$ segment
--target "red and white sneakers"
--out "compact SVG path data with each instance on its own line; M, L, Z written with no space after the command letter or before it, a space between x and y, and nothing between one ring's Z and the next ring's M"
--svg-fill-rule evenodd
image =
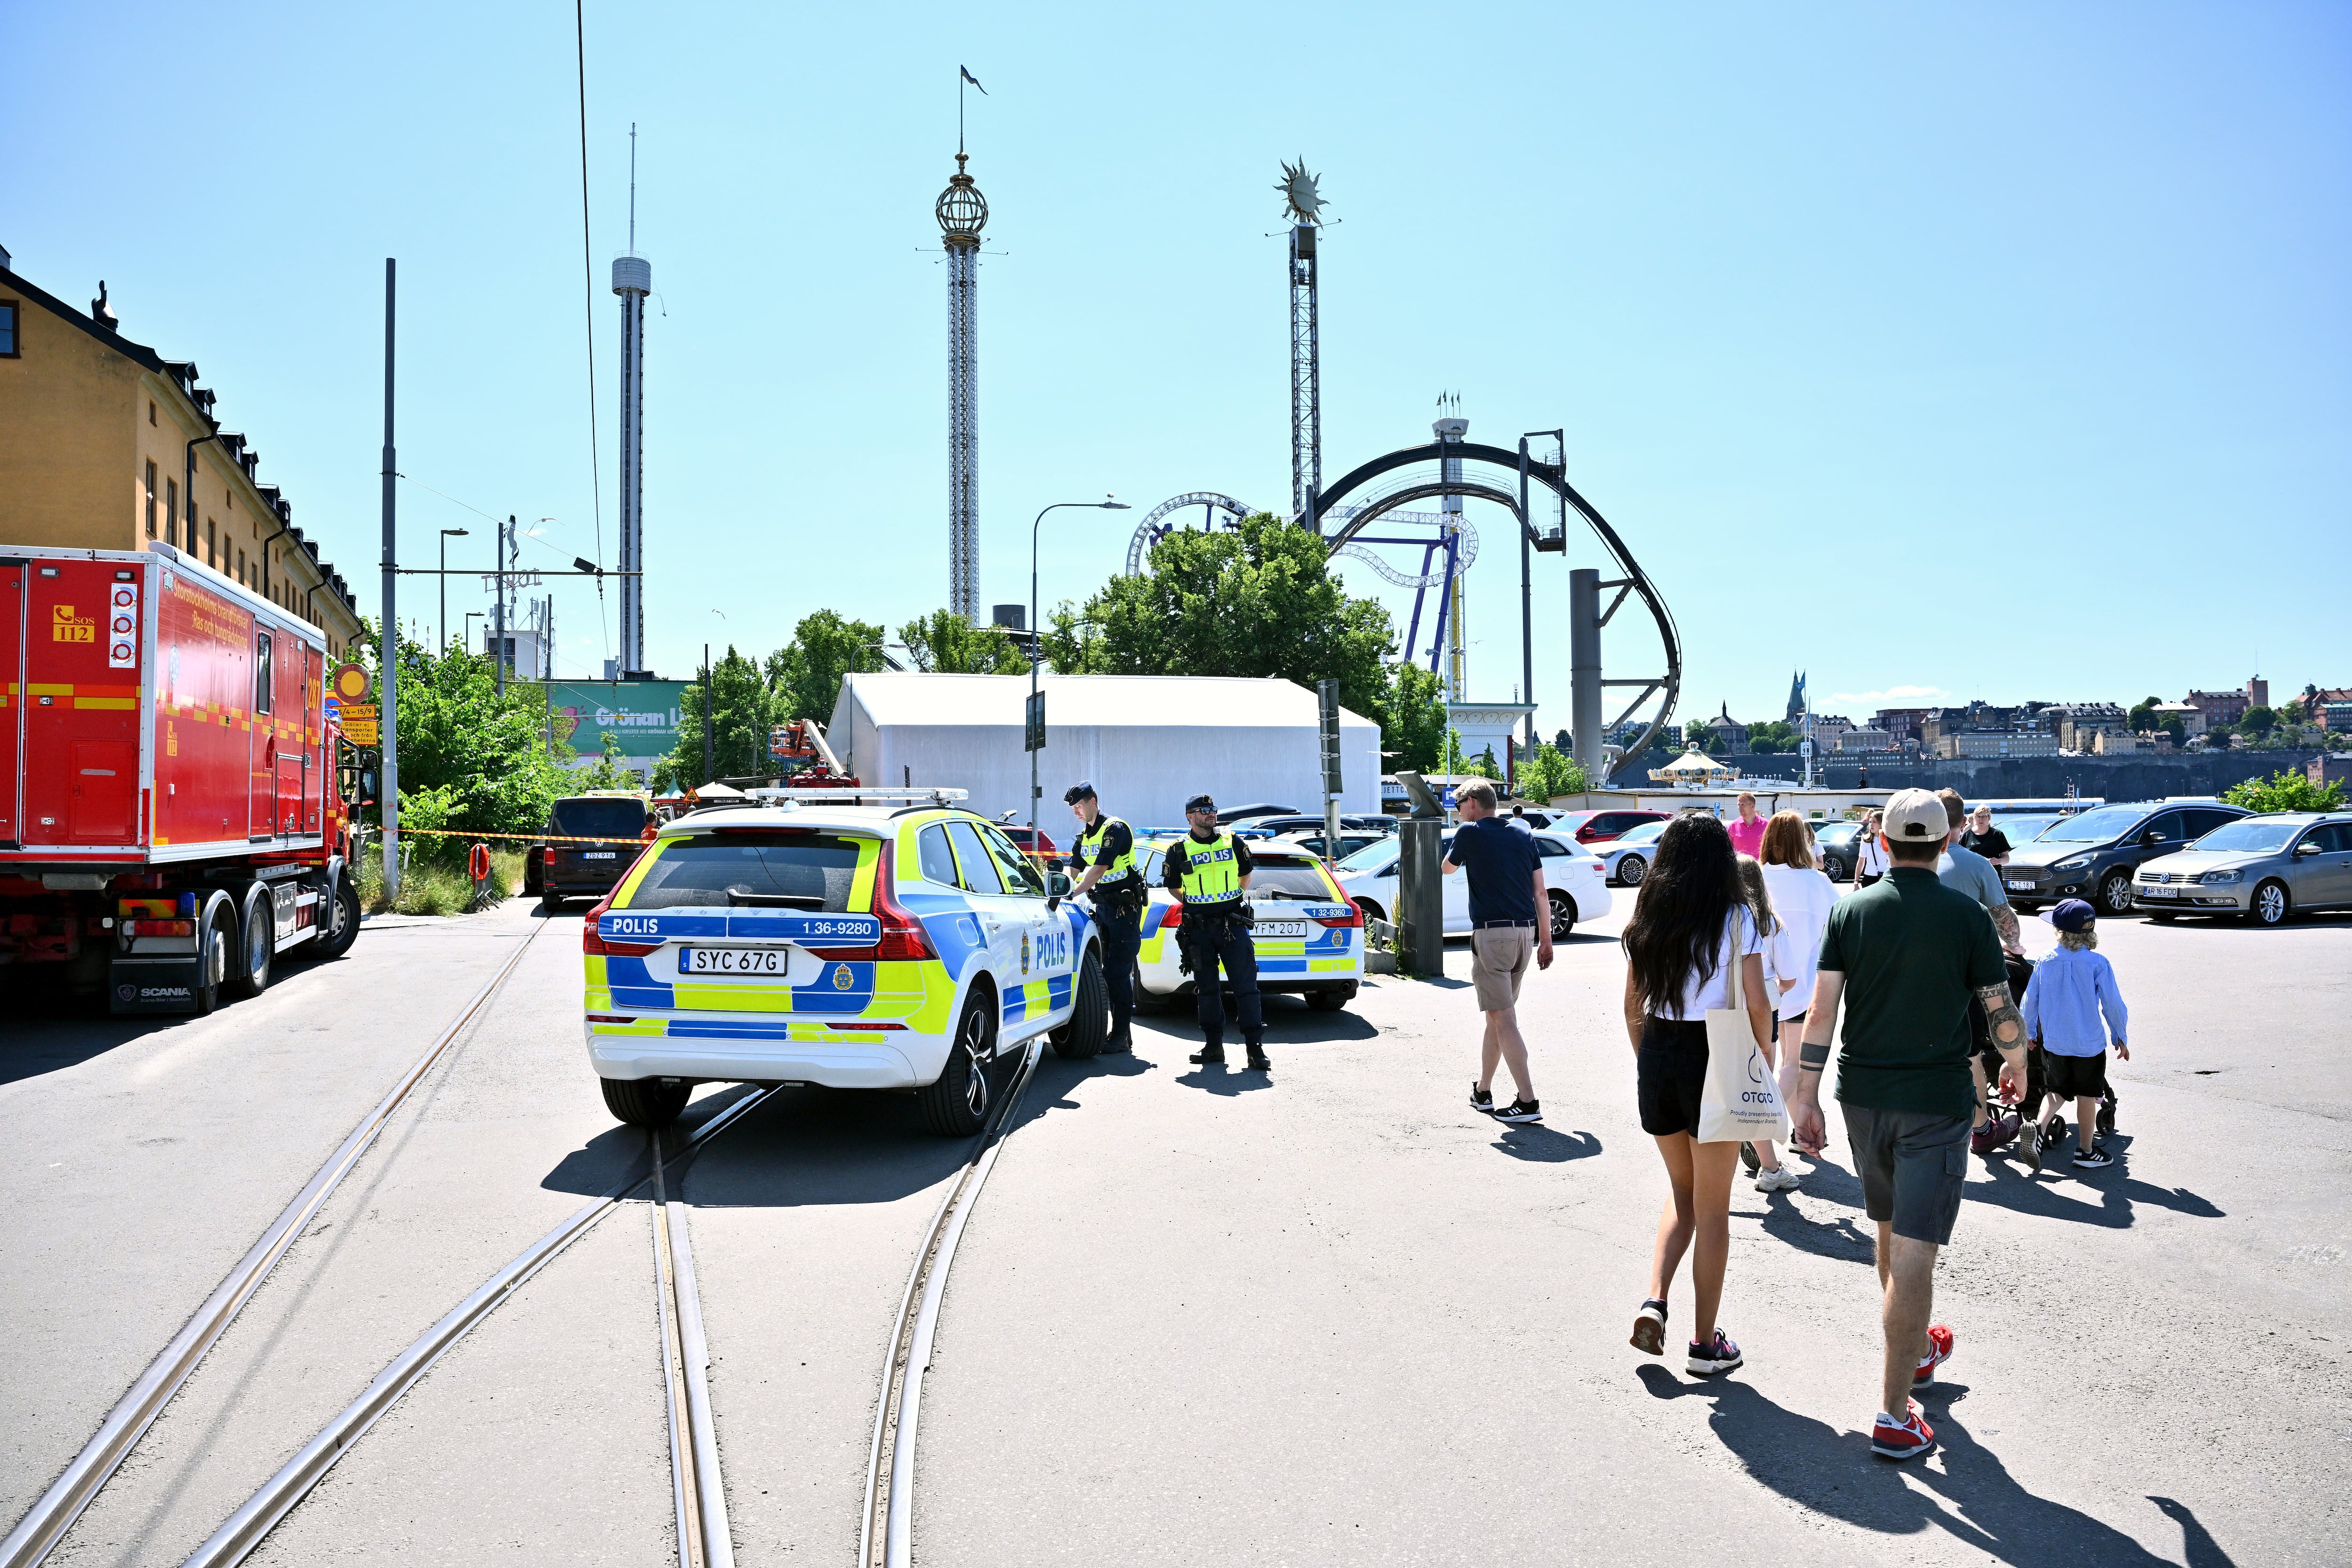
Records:
M1937 1369L1954 1353L1956 1347L1955 1336L1948 1325L1934 1324L1927 1331L1932 1352L1919 1361L1915 1371L1914 1386L1920 1387L1934 1383L1937 1377Z
M1906 1413L1901 1421L1884 1412L1878 1414L1872 1433L1872 1452L1899 1462L1930 1452L1937 1444L1933 1428L1927 1423L1916 1402L1906 1400Z

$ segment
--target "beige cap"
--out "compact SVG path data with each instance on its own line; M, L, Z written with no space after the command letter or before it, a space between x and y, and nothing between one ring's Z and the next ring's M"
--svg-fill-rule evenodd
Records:
M1895 792L1883 808L1882 831L1889 843L1944 843L1950 830L1946 805L1937 795L1923 789L1911 788Z

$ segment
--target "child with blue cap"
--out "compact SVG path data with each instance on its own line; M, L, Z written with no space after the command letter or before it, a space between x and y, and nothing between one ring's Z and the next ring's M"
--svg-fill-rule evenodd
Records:
M2128 1060L2127 1016L2109 960L2096 952L2095 911L2087 901L2068 898L2041 917L2057 930L2059 947L2036 965L2021 1006L2027 1037L2042 1048L2046 1094L2060 1104L2072 1098L2077 1110L2077 1148L2072 1163L2078 1168L2095 1169L2112 1165L2115 1156L2096 1145L2095 1127L2100 1101L2106 1092L2105 1056L2110 1041L2118 1059ZM2026 1108L2033 1125L2022 1142L2029 1163L2039 1166L2042 1151L2056 1139L2039 1103Z

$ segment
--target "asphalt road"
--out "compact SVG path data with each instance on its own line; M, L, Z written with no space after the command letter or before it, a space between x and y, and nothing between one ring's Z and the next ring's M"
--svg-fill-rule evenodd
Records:
M2347 1117L2352 1117L2352 921L2301 921L2284 931L2113 921L2102 934L2136 1018L2115 1168L2082 1176L1977 1162L1937 1299L1961 1348L1927 1406L1944 1451L1900 1469L1866 1455L1876 1370L1874 1289L1857 1188L1834 1144L1794 1195L1737 1191L1726 1321L1749 1364L1708 1384L1626 1346L1664 1180L1633 1112L1632 1058L1615 1017L1618 916L1578 932L1523 1004L1548 1122L1508 1130L1467 1109L1477 1025L1457 949L1447 983L1381 982L1337 1016L1272 1003L1273 1079L1189 1066L1184 1019L1145 1018L1135 1057L1045 1064L956 1258L924 1403L915 1548L920 1563L1676 1562L1707 1552L1821 1563L2342 1563L2352 1552L2341 1484L2347 1451ZM516 942L541 931L494 1005L437 1067L69 1537L56 1562L176 1563L419 1331L639 1157L643 1137L612 1126L580 1057L576 926L517 905L465 921L370 923L347 959L289 968L268 994L203 1020L114 1022L57 1011L9 1020L0 1044L1 1297L15 1331L0 1373L0 1505L21 1512L233 1260ZM915 1247L963 1150L920 1134L904 1100L800 1089L762 1104L703 1152L686 1179L738 1560L850 1563L886 1339ZM355 1447L257 1554L268 1561L658 1563L674 1553L647 1208L627 1205L520 1290Z

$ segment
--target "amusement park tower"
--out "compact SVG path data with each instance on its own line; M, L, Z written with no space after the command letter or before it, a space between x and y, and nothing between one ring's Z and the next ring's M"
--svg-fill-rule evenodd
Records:
M644 379L644 305L651 289L650 263L635 249L635 128L633 124L629 250L612 263L612 288L622 302L620 418L619 637L619 668L624 679L649 679L644 654L642 469Z
M981 615L978 555L976 384L976 273L980 237L988 217L987 203L964 167L967 158L959 140L958 170L935 203L935 215L942 231L949 274L950 609L977 621Z
M1317 255L1320 209L1326 205L1316 189L1318 177L1306 172L1303 158L1296 165L1283 164L1284 178L1276 188L1284 194L1292 227L1288 245L1291 336L1291 418L1294 519L1300 526L1316 527L1314 507L1320 489L1319 452L1319 357L1318 315Z

